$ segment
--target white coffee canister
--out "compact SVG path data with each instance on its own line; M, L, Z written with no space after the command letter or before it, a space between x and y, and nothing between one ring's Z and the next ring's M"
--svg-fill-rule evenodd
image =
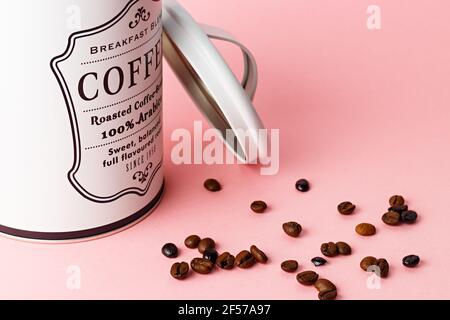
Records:
M2 150L0 159L1 189L0 232L9 236L40 241L67 241L91 239L119 231L143 219L157 206L163 193L162 84L163 34L162 0L23 0L9 2L0 14L1 38L5 45L0 52L2 100L1 134ZM176 1L167 0L164 4L168 32L164 36L172 57L167 59L184 84L202 82L212 95L217 95L220 84L202 72L215 64L225 69L219 81L228 81L231 87L227 95L232 101L224 101L225 96L209 97L214 110L220 109L221 126L257 129L263 127L250 102L256 88L257 72L253 57L243 45L246 67L243 88L232 74L200 28ZM191 44L196 52L188 50L182 61L192 60L194 64L187 67L195 77L186 79L186 70L176 65L173 52L189 44L188 35L177 32L190 27L200 40ZM191 94L213 125L217 125L216 117L195 90ZM226 34L210 28L210 36L240 44ZM218 54L210 61L203 61L203 54ZM245 150L237 150L239 158L245 158Z

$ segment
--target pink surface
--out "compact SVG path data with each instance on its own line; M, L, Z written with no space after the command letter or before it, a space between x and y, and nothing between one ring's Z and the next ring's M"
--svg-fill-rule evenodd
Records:
M370 32L366 27L366 9L374 1L358 0L203 1L183 0L184 4L199 21L224 27L236 35L253 50L260 66L260 84L255 103L267 127L281 129L281 171L274 177L261 177L258 171L242 166L174 166L166 156L167 190L163 202L154 214L134 228L112 237L92 242L70 245L37 245L1 239L0 298L110 298L167 299L317 299L315 289L300 286L293 275L283 273L278 265L285 259L298 259L302 270L314 268L308 260L320 254L319 247L322 242L343 240L351 244L354 250L352 256L329 259L329 264L316 270L337 284L340 299L450 298L450 279L448 275L450 244L449 222L450 160L449 144L450 132L450 44L449 2L445 0L424 1L376 0L382 11L382 30ZM219 271L207 276L194 275L183 283L170 278L168 271L173 261L163 257L159 250L165 242L174 242L182 247L180 260L190 261L197 253L182 246L185 236L193 233L213 237L219 244L219 249L235 253L255 243L270 256L270 264L249 270ZM167 67L165 73L165 121L166 155L171 152L170 132L179 127L192 129L194 121L202 118ZM414 226L387 227L379 220L387 207L387 199L393 194L404 194L411 207L420 213L420 221ZM386 258L392 265L390 278L382 281L380 290L369 290L366 285L368 275L359 269L359 262L366 254ZM301 222L305 231L299 239L292 239L283 234L280 224L290 220ZM71 265L80 266L81 290L68 290L66 269ZM371 238L362 238L354 233L354 227L361 222L371 222L378 227L378 234ZM217 177L224 185L224 190L217 194L205 193L201 184L207 177ZM352 200L359 208L355 215L347 217L337 215L336 206L342 200ZM265 199L272 207L266 215L254 215L247 209L254 199ZM410 270L401 265L402 257L413 252L424 259L419 268ZM310 179L313 189L305 195L295 191L294 183L300 176ZM225 51L235 69L241 68L238 52L226 46Z

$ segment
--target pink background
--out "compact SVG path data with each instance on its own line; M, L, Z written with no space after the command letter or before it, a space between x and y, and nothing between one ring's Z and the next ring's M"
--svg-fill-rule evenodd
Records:
M279 265L284 259L298 259L302 270L314 269L309 259L320 254L319 247L322 242L343 240L351 244L355 252L350 257L329 258L329 264L315 270L338 285L340 299L450 298L450 278L448 274L450 244L449 219L450 163L449 141L450 135L450 44L449 2L445 0L424 1L378 0L278 0L215 1L183 0L184 4L199 21L220 26L235 34L253 50L260 66L260 84L255 103L267 127L281 129L281 169L277 176L263 177L255 170L242 166L176 166L166 157L167 191L163 202L153 215L132 229L102 240L71 245L38 245L1 239L0 298L77 298L198 299L317 299L316 290L298 285L294 275L283 273ZM189 261L198 254L181 246L185 237L193 233L213 237L219 244L218 249L235 253L255 243L269 255L271 263L248 270L218 271L208 276L194 275L184 282L175 281L168 274L172 261L161 256L160 249L165 242L174 242L182 248L179 260ZM166 156L171 150L170 133L177 128L192 129L194 120L203 119L167 67L165 73L165 122ZM420 213L420 221L414 226L388 227L379 220L386 209L389 196L397 193L406 195L409 206ZM368 275L359 268L359 262L366 254L386 258L391 264L390 278L382 281L381 290L370 290L365 286ZM369 31L366 27L366 9L372 3L382 8L382 31ZM81 269L81 290L66 289L66 268L75 264ZM292 239L283 234L280 224L290 220L300 221L305 231L299 239ZM378 227L377 236L363 239L354 233L354 226L361 222L371 222ZM358 205L357 214L347 217L337 215L336 206L342 200L350 200ZM224 191L214 195L202 189L203 179L217 177L224 185ZM255 215L248 210L249 204L255 199L265 199L272 208L266 215ZM400 265L402 257L413 252L424 259L419 268L411 270ZM295 191L294 184L300 176L310 179L313 189L305 195ZM222 47L235 70L241 69L239 53L234 48Z

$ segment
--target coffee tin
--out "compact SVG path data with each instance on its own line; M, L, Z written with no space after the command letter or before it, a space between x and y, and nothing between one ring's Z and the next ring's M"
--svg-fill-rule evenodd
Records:
M175 0L164 0L164 19L162 0L23 0L8 2L8 9L0 12L1 38L9 46L0 52L3 113L0 129L3 152L0 158L2 206L0 212L0 232L8 236L38 241L77 241L101 237L124 229L145 218L159 203L164 190L163 167L162 95L163 91L163 51L168 50L168 61L199 107L213 125L223 128L261 128L262 124L253 108L251 100L256 89L257 71L253 56L246 48L229 35L217 29L199 26ZM235 78L207 36L237 44L243 49L246 68L242 84ZM245 158L245 150L234 150L240 158ZM219 92L224 80L229 92ZM216 72L204 72L212 66L217 67Z

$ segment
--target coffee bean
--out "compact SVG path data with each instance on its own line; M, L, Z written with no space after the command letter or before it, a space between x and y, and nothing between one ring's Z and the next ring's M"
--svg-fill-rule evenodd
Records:
M213 179L209 179L204 182L204 186L208 191L215 192L221 191L222 188L220 184L217 180Z
M409 224L411 224L415 223L418 217L417 213L414 211L406 211L401 213L401 219L404 223Z
M338 248L336 244L332 242L328 242L330 243L324 243L322 244L320 249L323 255L327 256L328 257L334 257L338 255L339 253Z
M388 211L391 211L396 212L401 214L402 213L408 210L408 206L406 205L401 205L399 206L393 206L388 209Z
M355 211L356 207L355 205L350 202L344 202L338 205L338 212L343 215L350 215Z
M382 216L382 220L385 224L393 226L399 225L399 224L401 221L401 216L398 212L390 211L389 211Z
M168 243L163 246L161 252L162 250L163 255L169 258L176 258L178 255L178 249L176 245L172 243Z
M193 249L197 248L201 240L202 239L198 236L196 235L192 235L188 237L187 237L184 242L187 248Z
M303 285L310 286L316 283L317 280L319 276L316 272L312 271L305 271L298 274L297 274L296 278L299 283Z
M235 263L235 257L228 252L224 252L226 253L223 253L217 258L216 263L217 266L222 269L229 270L233 268Z
M417 266L420 262L420 257L416 255L409 255L405 257L404 257L402 261L403 265L409 268L412 268Z
M389 203L391 207L398 206L403 206L405 204L405 200L404 199L401 195L394 195L389 199Z
M310 190L310 186L309 182L305 179L301 179L296 182L296 189L301 192L308 192Z
M267 205L264 201L254 201L251 205L251 210L256 213L263 213L267 210L268 206Z
M379 269L381 278L386 278L388 277L389 269L389 265L386 259L377 259L376 265Z
M344 255L350 255L352 252L351 246L344 242L337 242L336 245L338 249L339 254Z
M302 229L301 225L295 222L288 222L283 224L283 229L286 234L292 237L299 237L302 231Z
M210 238L206 238L204 239L203 239L199 242L198 247L199 252L203 254L207 249L214 249L216 245L214 241Z
M172 277L176 279L181 280L185 279L188 275L189 271L189 266L186 262L182 262L180 263L175 263L171 268L170 275L171 273Z
M376 266L377 262L377 259L375 257L369 256L364 258L363 258L361 262L360 263L360 267L365 271L366 271L372 266Z
M214 267L214 266L213 262L203 258L196 258L191 261L191 267L194 272L201 274L207 274L211 273Z
M335 285L330 281L326 279L318 279L314 284L315 288L319 291L318 296L319 300L334 300L337 296L337 289Z
M374 225L367 223L362 223L358 225L357 225L355 229L355 230L359 235L364 236L371 236L375 235L376 231L376 227Z
M296 272L298 269L298 262L294 260L286 260L288 261L284 261L281 265L281 269L286 272L291 273Z
M314 287L320 292L326 292L334 290L336 290L336 286L330 281L326 279L319 279L314 283Z
M251 245L250 251L253 256L256 260L258 262L263 264L267 263L268 259L268 258L265 253L258 248L254 245L252 247Z
M248 251L246 250L244 250L237 255L235 261L235 265L240 268L245 269L251 268L251 267L255 265L256 261L255 257Z
M337 296L337 290L335 289L334 289L327 291L323 291L319 292L318 296L319 300L334 300Z
M327 263L327 260L321 257L316 257L312 259L311 260L311 261L316 267L324 265Z
M218 253L215 249L209 248L210 249L206 249L203 254L203 258L212 262L215 263L218 258Z

